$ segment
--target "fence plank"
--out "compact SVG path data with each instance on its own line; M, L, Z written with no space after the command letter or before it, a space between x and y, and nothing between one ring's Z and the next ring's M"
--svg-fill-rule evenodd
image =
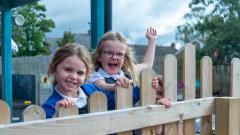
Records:
M0 125L3 124L7 124L11 123L11 114L10 109L7 103L2 100L0 100Z
M183 74L184 80L184 99L186 100L195 99L195 95L196 89L195 91L196 69L196 65L195 58L196 60L195 50L195 46L191 44L186 44L184 49L184 53L183 66L184 66L183 70L184 76ZM195 121L193 118L192 120L188 120L184 121L184 135L191 135L195 134Z
M233 60L232 58L231 65L231 87L230 96L235 97L240 97L240 59L238 58L234 58Z
M199 99L184 101L173 103L172 107L167 109L163 106L155 105L151 105L139 107L129 108L104 112L91 113L87 114L70 116L50 119L27 122L22 123L18 123L7 125L0 125L0 135L57 135L64 135L69 134L73 135L86 134L94 135L105 134L109 134L141 128L179 121L180 119L179 115L184 113L183 120L199 117L205 116L214 113L215 106L214 97Z
M240 117L240 98L232 98L228 97L230 98L217 98L216 101L216 123L216 135L239 135L240 133L240 121L239 123Z
M74 105L68 108L63 107L59 107L56 111L57 115L56 113L56 117L61 117L74 115L78 115L79 113L78 107Z
M144 69L140 75L140 91L141 101L140 101L142 106L146 105L155 104L156 95L156 91L153 89L152 82L153 79L156 75L154 71L150 68L146 68L148 69ZM145 128L141 130L142 134L145 135L151 135L155 134L155 128L153 127L147 127L149 128Z
M88 106L88 108L90 113L94 112L98 112L107 111L107 97L101 92L96 92L92 94L89 98L88 103L89 101Z
M132 87L130 87L127 89L119 87L118 86L115 92L116 102L116 109L120 109L132 107ZM118 135L133 135L133 131L126 131L128 132L119 133Z
M200 96L201 98L208 97L212 97L212 62L210 57L206 56L201 59L200 73L201 87L200 92ZM211 115L209 116L202 117L201 122L201 135L212 135L212 117Z
M46 119L46 115L45 112L40 106L36 105L31 105L26 108L24 110L22 114L23 121L30 121L37 120Z
M170 54L168 55L166 55L164 62L164 96L170 98L172 102L176 102L177 100L177 61L175 56ZM177 123L173 123L169 124L166 124L164 130L164 135L177 135Z

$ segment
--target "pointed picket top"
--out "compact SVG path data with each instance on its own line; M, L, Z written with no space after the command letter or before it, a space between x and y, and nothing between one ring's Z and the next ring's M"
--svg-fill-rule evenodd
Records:
M7 103L2 100L0 100L0 125L3 124L10 124L11 122L11 116L10 109Z
M101 92L94 92L89 98L88 108L90 113L94 112L98 112L107 111L107 97Z
M46 115L44 109L37 105L31 105L26 108L24 110L22 114L23 121L28 121L39 120L46 119Z

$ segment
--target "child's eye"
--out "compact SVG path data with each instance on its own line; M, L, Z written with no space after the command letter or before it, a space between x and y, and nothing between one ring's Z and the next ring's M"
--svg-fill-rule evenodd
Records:
M125 56L125 54L123 53L118 53L116 54L118 58L119 56L120 58Z
M70 68L65 68L64 70L68 72L74 71Z
M82 71L80 71L76 73L79 75L84 75L86 73Z

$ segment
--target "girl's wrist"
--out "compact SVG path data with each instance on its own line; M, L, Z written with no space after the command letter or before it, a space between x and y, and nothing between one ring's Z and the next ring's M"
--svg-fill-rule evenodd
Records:
M149 45L156 45L156 41L157 43L156 39L149 39L148 41Z

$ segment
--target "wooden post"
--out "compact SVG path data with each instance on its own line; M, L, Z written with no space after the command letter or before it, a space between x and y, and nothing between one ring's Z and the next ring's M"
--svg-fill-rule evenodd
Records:
M170 98L172 102L177 102L177 61L175 56L170 54L168 55L166 55L164 62L164 96ZM171 124L166 124L164 128L164 135L177 135L177 123L169 123Z
M208 97L212 97L212 62L210 57L206 56L201 59L200 74L201 86L200 93L200 97L203 98ZM210 115L208 116L202 117L201 122L201 127L202 127L201 131L201 135L212 135L212 116Z
M191 44L187 44L185 45L184 54L184 66L183 70L184 76L183 74L184 86L184 99L186 100L195 99L195 95L196 89L195 91L196 71L196 65L195 58L196 60L195 53L195 46ZM188 120L184 121L184 135L194 135L195 133L195 119L190 119L192 120Z
M215 120L216 126L216 135L239 135L240 133L240 98L235 98L228 97L224 98L216 98L216 122Z

